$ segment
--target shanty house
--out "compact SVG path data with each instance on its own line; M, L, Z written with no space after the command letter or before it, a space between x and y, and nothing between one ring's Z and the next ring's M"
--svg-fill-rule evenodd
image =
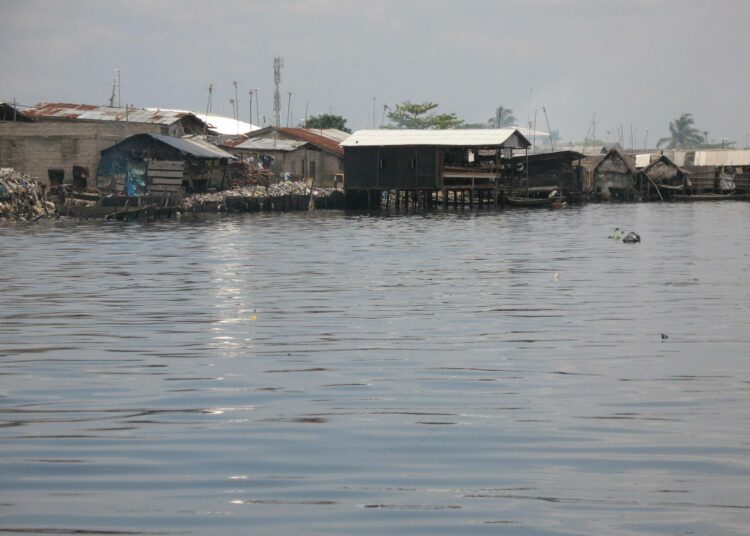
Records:
M440 130L394 130L361 130L354 133L341 144L344 148L345 190L352 197L365 193L372 198L382 191L442 191L444 200L448 190L497 190L501 187L513 188L519 176L512 165L513 150L528 149L530 143L521 133L514 129Z
M641 170L640 190L646 200L657 198L663 200L670 198L673 193L681 193L686 192L691 183L688 177L688 172L679 167L670 159L664 155L659 155L656 159L651 162Z
M270 169L275 177L283 177L287 172L294 181L303 178L301 171L307 168L306 164L314 150L309 143L301 140L267 138L259 137L253 137L246 140L236 139L226 142L223 146L226 150L235 156L260 168ZM296 174L291 170L297 170Z
M93 179L99 160L101 151L135 134L146 133L169 135L180 135L203 132L203 122L191 114L154 111L131 108L111 108L87 105L43 103L24 111L23 115L34 122L0 121L0 167L12 167L18 171L46 180L50 177L71 178L76 174L85 182L89 174Z
M184 192L204 192L210 189L223 189L228 181L227 175L228 163L232 155L199 138L178 138L157 134L140 134L130 137L102 151L97 174L97 184L100 189L106 191L123 192L129 195L180 196Z
M516 169L524 168L528 177L526 185L528 189L541 192L549 192L553 190L558 190L566 196L579 196L583 190L583 171L580 164L585 155L579 152L568 150L561 150L552 152L529 154L527 156L521 155L514 157L513 162Z
M635 156L626 154L618 147L613 147L607 154L596 166L593 170L593 194L604 200L616 199L621 200L632 200L635 193L637 173L635 165Z
M224 147L229 151L246 157L261 158L268 155L273 158L272 169L277 176L285 176L288 172L291 176L314 179L319 186L331 187L335 184L337 175L342 174L344 150L340 142L350 134L334 129L318 129L275 127L268 127L251 132L251 139L225 142Z

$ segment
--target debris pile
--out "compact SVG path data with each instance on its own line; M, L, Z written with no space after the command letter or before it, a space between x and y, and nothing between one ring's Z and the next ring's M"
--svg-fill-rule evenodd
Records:
M269 186L273 180L274 176L273 172L269 169L262 169L250 163L242 162L231 162L229 165L229 181L231 189L249 186Z
M343 205L343 193L335 189L328 188L310 188L305 182L284 181L274 183L267 186L253 185L236 188L222 192L194 194L183 199L181 208L186 211L228 211L283 210L302 210L307 208L312 192L312 198L323 208L334 208L327 201L335 199Z
M43 218L53 218L57 215L54 204L47 199L45 186L36 179L17 172L11 168L0 168L0 221L7 219L19 221L36 220Z

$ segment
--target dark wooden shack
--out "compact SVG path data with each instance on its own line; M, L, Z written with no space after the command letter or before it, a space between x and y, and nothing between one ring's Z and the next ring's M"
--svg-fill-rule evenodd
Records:
M512 190L521 175L513 168L513 150L527 150L531 143L516 129L484 129L479 130L364 130L356 132L341 144L344 148L344 185L349 206L379 205L384 193L390 201L390 191L394 192L397 205L403 193L406 202L419 201L426 205L438 202L439 195L445 204L452 192L454 201L459 191L463 201L468 194L469 203L497 202L498 192Z
M526 185L529 191L548 192L555 190L569 198L578 198L583 192L583 171L580 164L585 155L579 152L570 150L515 156L513 165L518 169L526 169Z
M129 195L178 196L185 192L204 192L210 189L224 189L228 182L228 163L232 155L199 138L178 138L156 134L140 134L130 137L102 151L97 174L97 185L101 190L123 192Z
M635 166L635 156L626 154L618 147L613 147L607 154L596 166L593 171L593 195L602 200L619 200L623 201L634 200L636 196L636 182L638 173Z

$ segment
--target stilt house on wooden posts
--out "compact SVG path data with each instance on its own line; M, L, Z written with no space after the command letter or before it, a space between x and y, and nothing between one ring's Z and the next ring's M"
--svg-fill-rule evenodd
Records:
M640 171L641 175L640 180L640 189L644 200L668 200L675 193L681 194L687 191L691 184L688 176L688 172L679 167L665 155L661 155Z
M635 156L626 154L618 147L613 147L607 154L596 166L593 171L593 194L603 200L615 199L620 200L633 200L636 192L636 181L638 173L635 166Z
M179 196L183 193L204 192L210 189L224 189L228 182L228 163L232 155L199 138L178 138L156 134L139 134L128 138L113 146L102 151L97 176L97 184L99 188L106 191L123 192L131 196L148 194L154 196Z
M448 197L448 191L469 192L472 200L476 192L480 197L488 193L496 200L499 191L513 189L521 175L512 166L514 150L527 150L531 143L516 129L469 129L465 130L361 130L354 133L341 144L344 148L345 189L350 206L372 205L378 204L382 192L391 190L427 194L441 192L444 202Z
M549 193L556 189L567 197L579 197L583 191L583 171L580 166L581 160L586 156L580 152L569 150L516 156L513 160L516 169L522 168L526 169L527 180L526 185L529 191L535 193ZM523 188L524 179L520 181Z

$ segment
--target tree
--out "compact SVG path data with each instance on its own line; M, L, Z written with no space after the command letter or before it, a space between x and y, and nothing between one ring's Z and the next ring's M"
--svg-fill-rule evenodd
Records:
M670 137L661 138L657 143L657 148L665 144L667 149L686 148L697 146L705 142L705 139L700 130L694 127L694 120L691 113L685 113L675 120L670 122L669 128L671 135Z
M459 119L454 113L447 113L439 114L433 113L433 110L438 107L438 104L430 102L418 103L413 103L407 101L396 106L396 108L388 113L389 120L395 123L395 128L422 129L443 129L458 128L463 125L463 120Z
M350 129L346 127L347 120L342 116L331 114L321 114L321 115L309 117L304 123L304 128L325 129L331 128L341 130L345 132L351 133Z
M513 110L502 106L498 106L495 111L495 115L487 121L491 128L502 128L515 125L517 121L513 114Z

